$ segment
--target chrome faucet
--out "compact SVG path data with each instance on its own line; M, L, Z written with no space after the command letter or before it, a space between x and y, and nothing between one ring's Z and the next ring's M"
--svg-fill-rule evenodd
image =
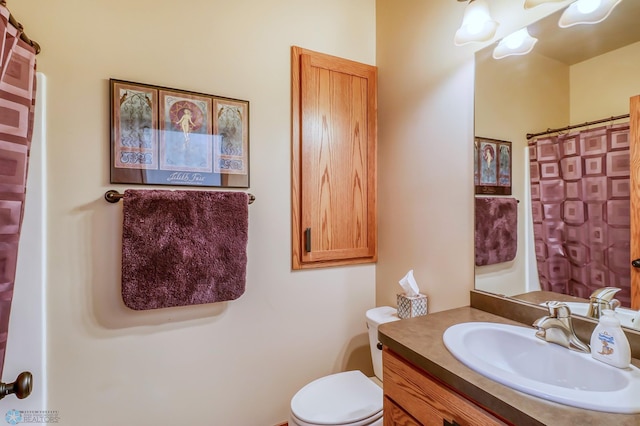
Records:
M581 352L590 353L590 349L589 345L581 341L575 333L572 323L570 310L566 303L555 301L550 301L545 303L549 310L549 315L536 320L533 325L537 330L535 334L540 339L563 346L576 351Z
M587 313L587 316L596 319L600 318L602 310L607 309L614 310L620 306L620 302L616 299L613 298L616 293L622 289L611 287L604 287L594 291L589 298L589 305Z

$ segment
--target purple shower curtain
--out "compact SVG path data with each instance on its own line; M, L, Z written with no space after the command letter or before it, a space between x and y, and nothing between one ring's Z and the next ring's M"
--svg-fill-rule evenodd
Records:
M625 306L630 306L630 186L629 123L597 128L534 140L529 143L532 209L536 259L542 289L585 298L598 288L609 286L622 288L615 296Z
M29 151L32 137L35 100L35 50L21 39L18 30L9 23L9 12L4 6L0 6L0 31L3 35L0 39L0 259L0 378L3 370L9 323L9 318L16 272L18 246L23 216Z

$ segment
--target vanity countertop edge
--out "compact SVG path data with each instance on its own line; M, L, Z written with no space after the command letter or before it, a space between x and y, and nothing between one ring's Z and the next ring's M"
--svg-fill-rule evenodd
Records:
M524 324L471 307L463 307L417 317L405 319L380 325L378 332L380 342L392 351L453 389L471 399L489 411L517 425L601 425L605 424L628 425L640 425L640 414L614 414L576 408L548 401L519 392L485 377L462 364L446 349L442 337L445 330L452 325L465 322L493 322L523 326ZM634 365L639 366L638 360L633 359Z

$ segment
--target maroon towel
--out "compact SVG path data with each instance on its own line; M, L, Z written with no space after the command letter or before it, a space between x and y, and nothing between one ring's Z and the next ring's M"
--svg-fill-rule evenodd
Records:
M513 198L485 197L476 197L475 202L475 265L480 266L510 261L514 259L517 251L517 200Z
M227 301L236 299L244 293L245 288L248 230L248 196L245 192L136 190L126 190L123 199L124 207L122 266L122 294L125 305L132 309L142 310Z

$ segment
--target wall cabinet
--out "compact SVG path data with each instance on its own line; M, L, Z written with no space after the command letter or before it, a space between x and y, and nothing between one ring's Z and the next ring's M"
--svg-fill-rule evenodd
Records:
M384 426L411 426L415 425L438 426L460 425L487 426L503 425L507 424L466 398L451 390L423 371L412 365L389 350L385 346L383 354L384 422Z
M377 157L377 71L375 67L293 46L292 54L292 268L298 269L372 262L377 261L377 210L376 201Z

